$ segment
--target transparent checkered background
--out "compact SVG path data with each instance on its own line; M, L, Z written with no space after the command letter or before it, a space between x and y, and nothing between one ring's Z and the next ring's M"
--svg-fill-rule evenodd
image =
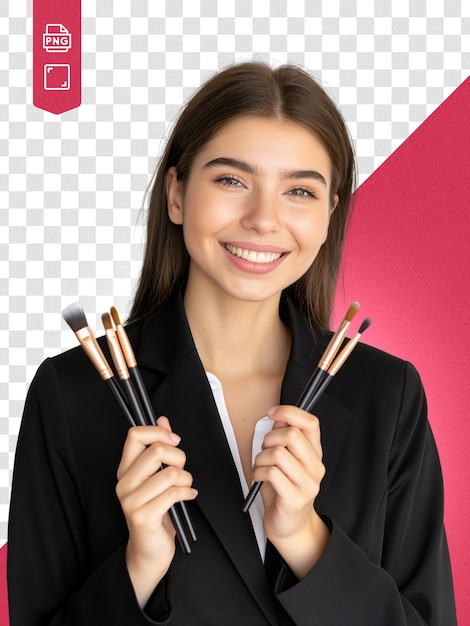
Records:
M60 318L63 306L80 299L92 327L100 330L99 315L114 303L124 318L140 266L144 194L161 149L163 139L182 102L217 68L254 57L276 65L289 61L310 69L341 107L356 141L360 182L368 177L470 73L470 3L465 0L394 0L360 0L254 0L83 1L83 101L81 107L58 117L32 106L32 20L30 3L23 0L4 0L0 5L0 546L6 539L9 491L16 441L27 387L42 359L75 345L76 339Z

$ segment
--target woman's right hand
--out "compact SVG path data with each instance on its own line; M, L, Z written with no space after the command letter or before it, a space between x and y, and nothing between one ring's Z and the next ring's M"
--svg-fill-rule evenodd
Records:
M171 506L180 501L194 499L198 493L192 487L192 475L184 469L186 458L184 452L176 446L180 443L180 437L172 432L168 419L161 416L157 421L157 426L139 426L130 429L124 445L121 461L118 467L116 493L125 516L129 532L129 539L126 551L126 561L130 577L140 606L144 607L150 596L169 568L175 552L175 530L168 513ZM168 466L161 470L162 463Z

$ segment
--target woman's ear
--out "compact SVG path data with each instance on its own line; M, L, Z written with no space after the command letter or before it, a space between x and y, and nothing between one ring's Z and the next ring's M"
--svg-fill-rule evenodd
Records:
M339 200L339 197L336 193L333 199L333 201L330 207L329 216L331 217L332 214L336 208L338 204Z
M329 208L328 221L328 223L325 232L322 244L323 245L327 239L328 235L329 225L330 219L338 204L339 200L339 197L336 193Z
M182 182L177 180L177 169L173 166L168 169L166 176L167 209L170 221L176 224L181 225L183 222L183 212L182 208L183 204Z

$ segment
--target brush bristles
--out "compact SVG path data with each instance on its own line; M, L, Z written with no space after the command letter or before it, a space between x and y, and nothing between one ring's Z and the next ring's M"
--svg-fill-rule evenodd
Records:
M354 317L357 313L360 307L360 306L359 302L355 301L350 305L344 319L349 322L351 322Z
M112 318L114 322L115 326L117 326L121 325L121 323L119 315L117 310L113 305L110 310Z
M106 313L103 313L101 317L102 319L103 325L106 331L107 330L112 330L113 328L112 322L109 313L105 312Z
M365 318L360 327L359 328L358 333L360 333L362 334L371 324L372 323L370 318Z
M62 317L72 330L76 333L83 328L88 326L87 321L85 314L81 306L78 302L76 303L72 303L62 310Z

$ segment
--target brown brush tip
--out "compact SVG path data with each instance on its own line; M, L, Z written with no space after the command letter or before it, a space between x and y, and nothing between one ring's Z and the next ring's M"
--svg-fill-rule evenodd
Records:
M345 316L345 320L349 322L351 322L354 317L357 313L360 307L360 306L359 302L355 301L354 301L349 307Z
M359 328L358 333L362 333L361 334L370 326L372 322L370 318L365 318L360 327Z
M84 327L88 326L86 317L82 307L78 302L69 305L62 310L62 316L65 321L75 333L79 331Z
M115 325L117 326L121 325L121 323L119 315L117 310L113 305L110 310L111 314L113 320Z
M105 329L106 330L112 330L113 328L112 322L109 313L105 312L106 313L103 313L101 317L103 325Z

